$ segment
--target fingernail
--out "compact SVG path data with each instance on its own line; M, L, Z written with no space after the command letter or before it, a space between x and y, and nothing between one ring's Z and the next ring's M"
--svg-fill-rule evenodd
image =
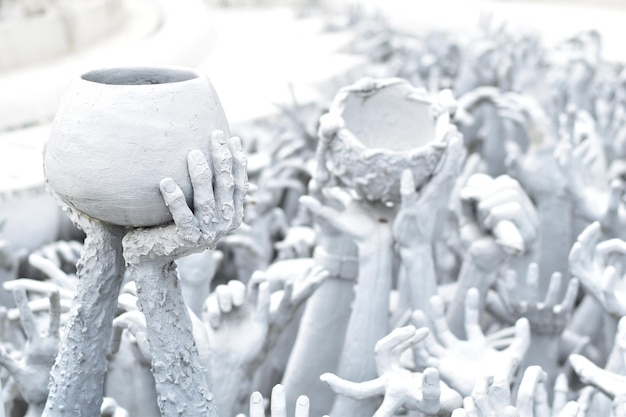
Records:
M257 404L258 404L262 402L262 395L258 392L254 392L251 397L251 402Z
M227 143L227 139L226 136L223 131L218 131L214 132L214 135L217 136L218 143L223 145Z
M189 155L192 160L195 164L203 164L206 160L203 153L201 151L197 150L192 150Z
M176 189L176 183L170 178L166 178L161 181L161 188L166 192L170 193L175 191Z
M239 137L235 137L231 139L233 142L237 150L241 152L242 150L243 152L243 148L241 140Z

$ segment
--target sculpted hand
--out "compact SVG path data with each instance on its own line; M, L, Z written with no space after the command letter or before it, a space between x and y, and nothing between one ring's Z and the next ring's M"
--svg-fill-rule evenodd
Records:
M59 348L59 333L61 309L58 292L54 291L49 294L50 306L50 315L47 333L43 334L39 332L34 314L29 308L26 290L18 286L13 289L14 300L19 310L21 324L27 339L23 354L19 360L8 354L4 347L0 347L0 365L6 368L13 377L18 388L24 399L35 411L30 415L41 415L48 395L48 385L50 378L50 372Z
M569 356L569 361L572 367L583 383L590 385L596 388L612 399L619 399L623 404L623 399L626 395L626 376L617 374L600 368L588 359L580 355L575 354ZM615 343L618 347L621 353L622 357L626 358L626 318L622 318L619 322L618 329L615 339Z
M578 278L583 286L601 305L605 311L617 318L626 315L626 290L622 276L624 269L623 263L616 258L612 258L613 255L626 255L626 242L618 239L612 239L601 242L602 234L600 223L596 222L587 227L580 235L570 251L569 260L569 265L571 273Z
M391 230L390 226L393 218L393 210L381 204L368 202L364 200L354 198L345 190L335 187L322 189L322 193L328 199L338 202L342 209L335 208L329 205L323 205L319 200L309 196L300 197L300 203L321 219L340 232L349 236L358 244L372 238L390 236Z
M516 403L512 406L510 387L497 387L490 378L480 378L470 396L464 399L462 409L457 409L452 413L452 417L485 417L492 416L515 417L577 417L580 409L579 405L574 401L566 402L566 398L555 397L551 408L549 404L547 392L545 385L546 375L540 367L532 366L526 369L518 390Z
M328 384L336 393L356 399L363 399L384 395L383 401L373 417L391 417L401 407L422 412L429 415L449 412L461 404L461 396L439 379L439 372L434 368L426 368L423 373L416 373L402 367L400 360L402 354L427 336L428 332L426 328L417 329L411 325L394 330L388 335L378 341L375 348L376 365L379 377L372 380L358 383L345 380L331 373L322 374L320 379Z
M246 161L239 138L226 138L223 132L215 131L211 139L211 158L208 162L202 153L196 150L191 151L188 156L188 167L193 189L194 198L193 208L188 207L183 193L179 186L170 178L163 179L159 186L165 202L174 218L174 224L170 225L133 229L123 238L124 256L128 264L136 264L144 260L157 260L167 263L183 256L213 247L221 237L241 224L243 217L243 205L247 189Z
M286 417L293 414L287 412L286 400L284 387L281 385L277 385L272 389L270 411L270 417ZM250 396L249 407L249 417L265 417L265 407L263 397L260 392L256 391ZM302 395L297 398L295 409L295 417L309 417L309 397ZM237 417L244 417L246 416L240 413Z
M429 336L421 343L416 345L414 350L416 362L428 366L437 368L443 380L462 395L466 396L470 395L479 377L494 377L494 384L502 387L508 386L515 371L524 357L530 343L530 332L528 320L522 318L517 321L515 327L515 336L509 347L503 350L497 350L491 347L479 324L479 295L477 290L471 289L467 292L465 304L465 330L469 340L460 340L451 332L446 321L442 300L437 296L431 297L431 309L433 316L429 319L420 311L416 311L413 315L413 320L416 326L430 326L433 334Z
M578 290L578 279L570 280L564 297L559 301L559 295L562 289L562 275L557 272L552 274L547 292L544 297L540 300L539 287L539 272L537 263L531 263L528 267L525 279L518 278L517 273L513 270L507 271L506 275L496 283L500 306L496 309L504 313L503 318L512 323L520 318L525 317L530 323L531 328L536 332L540 333L560 335L566 326L573 310Z
M418 193L415 188L414 179L410 170L405 170L402 175L401 182L401 202L400 209L393 224L393 234L397 243L402 246L410 246L416 243L431 243L435 236L435 232L442 219L437 219L436 213L443 211L444 213L455 181L458 176L466 154L461 138L457 136L452 136L438 166L434 172L432 177L422 188Z
M469 251L477 264L487 267L497 265L501 262L510 254L519 254L528 249L537 237L539 221L535 207L518 182L507 175L500 176L494 179L484 174L474 174L468 180L465 186L460 192L462 203L460 216L461 228L461 237L469 244Z

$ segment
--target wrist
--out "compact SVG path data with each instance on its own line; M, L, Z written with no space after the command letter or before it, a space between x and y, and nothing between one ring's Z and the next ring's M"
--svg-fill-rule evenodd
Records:
M319 265L325 268L333 278L348 280L357 280L358 272L359 257L352 255L339 255L330 253L320 246L316 246L313 256L316 265Z

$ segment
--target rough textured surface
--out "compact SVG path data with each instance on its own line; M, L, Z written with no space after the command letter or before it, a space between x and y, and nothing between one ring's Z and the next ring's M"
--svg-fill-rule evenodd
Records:
M84 416L99 416L105 375L107 366L106 355L112 333L112 322L117 306L117 298L120 288L124 270L122 253L121 236L118 229L103 227L91 229L87 236L78 269L79 283L61 343L59 353L51 372L50 392L43 416L47 417Z
M163 416L171 417L176 416L218 416L217 410L213 402L213 396L209 389L205 376L206 370L199 365L198 351L192 333L192 326L180 289L174 263L163 264L157 261L152 263L146 262L138 266L129 266L129 270L136 282L140 310L146 315L147 333L152 355L152 370L156 384L159 407Z

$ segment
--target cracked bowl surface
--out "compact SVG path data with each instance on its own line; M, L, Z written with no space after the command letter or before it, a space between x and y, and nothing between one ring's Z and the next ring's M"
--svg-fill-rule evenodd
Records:
M393 78L389 79L363 79L355 84L342 88L336 97L328 113L343 120L343 125L330 142L325 160L326 168L344 185L355 190L361 197L371 201L396 202L400 199L400 180L402 172L407 168L412 171L417 189L425 184L438 163L447 143L446 136L457 131L449 122L449 115L437 97L413 86L405 80Z

